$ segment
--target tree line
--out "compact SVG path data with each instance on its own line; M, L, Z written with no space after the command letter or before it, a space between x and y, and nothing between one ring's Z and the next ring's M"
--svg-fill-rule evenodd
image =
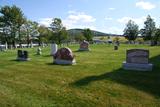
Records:
M46 43L46 44L54 42L61 45L61 44L65 42L66 43L73 41L73 40L78 41L86 40L88 41L92 41L93 35L90 29L89 28L85 29L84 29L82 33L74 37L68 34L68 33L65 26L64 27L60 18L53 18L51 24L50 22L50 26L48 27L41 25L35 21L28 20L25 16L23 12L20 8L15 5L11 6L7 6L7 5L0 8L0 40L1 44L5 44L6 46L10 48L11 47L16 48L16 44L19 44L20 47L22 47L22 44L27 44L28 47L31 47L33 43L38 43L39 45L40 46Z
M131 20L130 19L126 25L125 29L124 30L124 34L125 38L129 40L131 44L132 43L135 43L135 41L137 38L138 37L144 38L142 39L145 41L150 41L150 42L152 46L157 45L158 42L160 42L160 28L156 28L156 24L153 18L152 18L149 14L144 22L144 28L140 29L139 30L139 26L133 21Z

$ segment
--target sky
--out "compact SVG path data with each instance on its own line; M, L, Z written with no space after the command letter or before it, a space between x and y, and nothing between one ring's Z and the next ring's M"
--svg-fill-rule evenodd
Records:
M130 20L136 21L134 22L139 25L139 28L143 28L147 15L149 15L153 18L156 23L156 26L159 27L160 23L160 0L0 0L0 7L7 5L11 5L9 6L15 5L21 8L25 16L29 19L33 21L36 21L42 25L49 26L53 18L59 18L61 19L63 24L67 29L78 28L90 28L90 29L99 31L107 33L118 34L122 34L127 22Z

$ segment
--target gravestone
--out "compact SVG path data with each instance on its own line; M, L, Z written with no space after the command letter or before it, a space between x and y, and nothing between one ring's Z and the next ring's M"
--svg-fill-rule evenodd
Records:
M80 46L79 51L89 51L90 50L89 47L89 42L88 42L84 40L85 41L81 42Z
M56 51L57 53L58 47L56 43L52 43L54 44L51 44L51 51L50 55L53 55L51 56L55 55Z
M23 54L22 50L18 50L17 53L17 58L23 58Z
M54 56L53 55L54 61L53 63L63 65L71 65L76 63L74 56L71 50L72 49L66 48L60 48L62 49L58 49L58 50Z
M116 41L114 44L114 50L118 50L119 45L119 41Z
M42 53L41 49L42 50L39 46L37 50L37 55L41 55Z
M17 53L17 60L20 61L27 61L31 59L29 58L28 57L28 51L26 51L18 50Z
M123 68L127 70L131 70L144 71L152 71L152 66L154 66L150 63L149 62L149 50L139 49L130 49L132 50L127 50L126 60L127 61L123 62Z

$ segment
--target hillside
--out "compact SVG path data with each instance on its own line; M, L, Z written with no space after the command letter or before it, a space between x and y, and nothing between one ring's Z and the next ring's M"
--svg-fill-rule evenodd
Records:
M102 32L93 30L90 30L93 32L94 36L121 36L123 35L111 34ZM83 32L83 29L69 29L68 32L70 35L74 36L79 34Z

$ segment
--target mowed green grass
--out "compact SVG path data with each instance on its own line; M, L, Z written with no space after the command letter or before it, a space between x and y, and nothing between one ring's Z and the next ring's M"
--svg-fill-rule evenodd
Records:
M30 49L24 49L29 51L30 61L26 62L15 61L17 52L17 50L10 50L6 52L0 52L0 107L64 107L128 107L160 107L160 47L157 46L153 47L141 45L121 45L118 51L114 51L112 45L90 45L91 51L89 52L76 52L79 47L77 44L73 46L69 46L73 51L76 57L77 64L72 66L68 66L56 65L52 64L53 58L49 56L50 52L50 47L46 48L42 48L42 55L40 56L36 55L36 48ZM125 59L127 49L131 49L135 48L150 49L150 62L154 64L153 71L149 72L131 71L127 71L122 69L122 63Z

